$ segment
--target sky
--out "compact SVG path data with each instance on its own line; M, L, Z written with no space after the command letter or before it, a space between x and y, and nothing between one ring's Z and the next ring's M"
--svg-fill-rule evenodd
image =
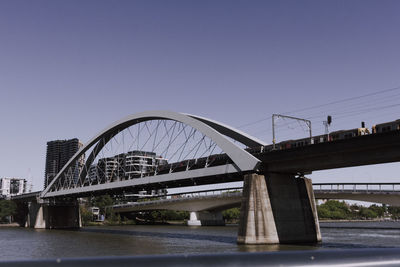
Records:
M60 0L1 0L0 8L0 177L26 177L36 190L42 190L47 140L78 138L85 143L108 125L128 115L149 110L168 110L195 114L223 122L271 143L271 115L275 113L312 119L314 134L324 134L323 120L329 114L334 118L330 131L359 127L361 121L365 121L368 127L376 123L399 119L400 103L400 2L387 0L319 1L206 1L152 0L148 1ZM314 182L399 182L399 163L317 172L310 175ZM284 122L276 134L280 140L302 137L307 133L300 124L286 128Z

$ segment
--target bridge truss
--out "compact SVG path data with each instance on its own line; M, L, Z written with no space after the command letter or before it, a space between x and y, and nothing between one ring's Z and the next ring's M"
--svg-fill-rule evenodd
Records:
M166 111L150 111L129 116L109 126L94 137L76 153L55 177L41 195L42 198L70 196L82 196L103 193L110 190L121 192L136 192L144 190L164 189L171 185L175 186L192 185L208 183L224 182L226 180L214 180L258 170L260 161L248 152L244 148L266 145L256 139L226 125L204 118L191 115Z

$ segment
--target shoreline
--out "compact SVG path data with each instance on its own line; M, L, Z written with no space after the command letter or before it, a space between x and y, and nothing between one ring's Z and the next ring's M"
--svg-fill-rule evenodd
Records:
M8 223L6 224L0 224L0 227L20 227L18 223Z

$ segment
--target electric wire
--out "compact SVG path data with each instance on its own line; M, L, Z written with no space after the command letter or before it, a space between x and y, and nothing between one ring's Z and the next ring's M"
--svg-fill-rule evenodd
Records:
M319 123L312 123L316 130L322 130L324 127L322 123L327 114L332 115L335 119L335 127L346 124L349 120L348 119L361 116L361 120L367 120L371 117L367 115L373 112L378 112L399 107L400 94L398 91L400 90L400 86L352 97L303 108L281 113L285 115L296 113L296 117L301 117L310 120L320 122L321 126ZM265 134L267 132L272 130L272 126L267 124L261 126L262 130L258 127L253 127L263 122L271 120L272 116L243 124L236 128L247 128L251 126L256 129L250 129L246 131L253 135ZM280 131L284 131L293 130L292 125L296 125L296 121L288 121L282 124L277 123L274 127Z
M292 114L320 108L324 108L332 105L339 104L356 100L364 98L378 95L399 90L400 90L400 86L396 87L395 87L378 91L366 94L360 96L356 96L343 99L330 102L303 108L285 112L284 112L280 114L287 115ZM260 119L237 126L236 128L240 129L243 128L269 120L271 120L271 117L266 117ZM367 104L372 101L366 101L365 104ZM393 96L395 96L400 95L400 94L397 94ZM392 96L386 96L386 98L387 98Z

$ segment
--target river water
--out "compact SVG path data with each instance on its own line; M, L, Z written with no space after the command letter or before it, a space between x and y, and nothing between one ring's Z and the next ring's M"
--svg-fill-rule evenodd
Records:
M345 222L341 223L321 223L322 243L317 245L237 245L236 240L238 227L234 225L222 227L194 227L171 225L147 225L88 227L77 230L47 230L12 227L0 227L0 260L43 259L78 257L137 255L164 254L188 254L234 252L251 252L293 250L306 250L336 248L400 247L400 222Z

